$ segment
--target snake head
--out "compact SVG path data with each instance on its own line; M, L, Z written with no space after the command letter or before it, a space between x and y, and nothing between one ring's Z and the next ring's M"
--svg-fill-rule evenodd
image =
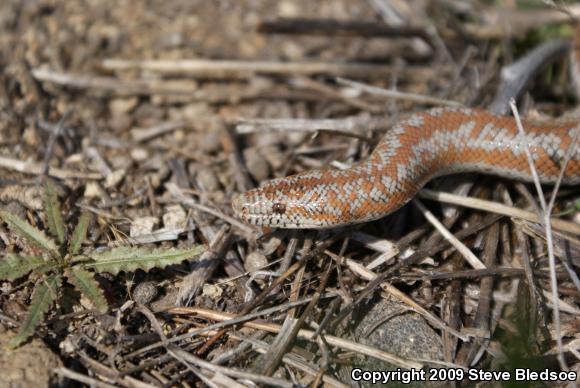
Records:
M327 228L335 225L336 221L330 222L327 212L327 207L323 202L326 185L310 172L285 178L270 180L260 187L235 196L232 201L232 207L237 217L249 224L266 227L283 228L295 228L314 229Z
M348 170L315 170L284 178L276 179L266 182L263 186L238 195L232 201L233 210L240 219L247 223L260 226L278 228L320 229L338 227L379 218L389 211L389 197L377 189L376 176L362 178L359 173L359 168Z

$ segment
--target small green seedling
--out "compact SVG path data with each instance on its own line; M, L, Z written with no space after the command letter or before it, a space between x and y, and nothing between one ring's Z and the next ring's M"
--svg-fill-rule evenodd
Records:
M44 203L49 232L57 241L12 213L0 210L0 219L7 223L11 231L23 237L27 242L41 250L43 254L28 256L10 253L0 257L0 280L14 280L26 275L36 281L28 313L19 332L10 343L10 347L17 347L29 337L59 296L59 292L65 280L86 296L100 312L105 312L109 306L97 282L90 271L116 274L122 271L132 271L139 269L147 271L155 267L161 268L193 258L205 251L204 245L197 245L189 249L150 249L126 246L105 251L80 254L81 245L85 239L91 219L90 213L83 213L71 236L67 236L56 191L52 184L46 183Z

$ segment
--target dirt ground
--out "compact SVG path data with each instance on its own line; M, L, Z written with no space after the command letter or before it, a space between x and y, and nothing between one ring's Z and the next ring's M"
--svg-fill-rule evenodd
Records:
M482 211L423 200L444 225L492 269L486 275L471 269L412 203L386 218L359 226L329 231L279 231L248 226L234 217L231 198L268 180L340 162L350 164L365 158L386 130L410 113L453 101L469 106L489 106L501 81L501 69L538 45L555 37L569 39L573 32L568 15L543 5L517 7L512 1L490 2L346 0L321 1L219 0L213 1L3 0L0 5L0 209L16 214L43 231L49 227L43 203L43 183L49 178L57 187L67 233L72 232L82 210L93 215L83 253L124 245L163 249L205 246L203 255L163 268L97 274L96 278L109 307L103 315L68 282L59 291L59 297L24 346L11 350L5 344L0 356L0 387L65 386L165 386L304 385L349 386L352 366L383 370L441 365L508 371L518 367L559 369L556 338L563 338L567 367L578 372L578 261L578 187L565 187L555 205L565 228L554 230L557 256L572 258L571 264L558 264L561 323L553 326L545 235L539 224ZM518 101L522 113L538 120L572 111L577 102L566 55L555 55ZM478 174L436 180L428 188L471 196L533 211L535 192L533 186ZM35 285L43 282L43 275L0 282L0 345L8 343L24 322ZM38 254L0 222L0 260L10 253ZM360 304L353 304L376 275L385 277ZM353 81L407 94L387 97ZM316 340L308 340L298 329L323 332ZM246 323L215 325L236 316L248 318ZM415 261L390 273L388 268L410 257ZM305 19L323 19L318 27L308 29ZM268 314L248 315L268 308Z

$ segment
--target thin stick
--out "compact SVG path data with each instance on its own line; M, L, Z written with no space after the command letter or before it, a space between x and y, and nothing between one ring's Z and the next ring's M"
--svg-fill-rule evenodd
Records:
M473 253L473 252L460 241L429 211L426 208L418 199L414 199L413 202L419 209L423 215L437 230L466 260L474 269L485 269L486 267Z
M291 388L294 386L293 383L284 380L246 372L230 368L219 366L203 360L185 351L174 345L167 345L166 347L169 353L177 356L177 358L182 359L203 369L211 371L214 373L220 373L229 376L241 379L245 379L268 385Z
M80 373L75 372L63 367L61 367L54 370L54 373L58 375L66 378L71 380L86 384L89 386L99 388L114 388L115 386L95 379Z
M96 91L115 93L119 95L148 95L152 94L171 95L180 95L195 96L200 94L197 85L193 85L192 81L180 80L179 83L162 80L124 80L113 77L96 76L67 73L54 71L50 69L38 68L31 71L32 75L37 81L48 82L61 86L79 89L88 89Z
M420 37L429 42L430 37L424 25L402 25L394 26L383 23L375 22L352 20L321 19L303 18L279 18L275 20L262 22L258 26L258 31L262 33L288 34L327 35L334 37L339 36L378 37Z
M458 102L450 100L446 100L419 94L396 91L373 86L339 77L336 78L337 83L349 86L367 93L386 97L411 101L424 104L448 106L453 107L460 107L465 106Z
M560 172L553 190L547 209L547 213L551 215L552 213L556 198L565 173L566 168L572 157L580 138L580 125L574 129L574 133L573 137L561 166Z
M215 60L201 59L179 60L137 60L107 59L101 64L106 70L115 71L133 70L154 72L166 75L186 75L190 77L205 78L224 78L247 79L259 74L284 76L295 75L310 76L316 74L323 74L327 76L343 76L370 79L384 79L396 74L409 81L424 81L440 75L441 69L436 70L430 67L420 66L400 68L393 66L380 65L367 63L313 62L248 61L238 60Z
M165 185L168 190L181 204L212 215L223 220L224 221L237 228L244 233L249 236L253 236L256 231L249 226L232 217L228 216L221 212L215 209L197 203L192 199L183 195L180 189L175 185L169 183Z
M538 174L534 164L526 134L523 127L517 108L515 104L515 100L512 98L510 101L510 106L515 119L519 134L529 166L532 177L539 199L541 208L545 214L547 208L545 198L543 192Z
M322 129L354 133L361 133L363 128L365 131L369 131L388 128L390 123L388 119L384 117L351 116L338 119L298 119L294 118L282 119L246 119L240 120L235 129L237 134L245 134L266 131L316 132Z
M0 156L0 168L3 168L27 174L36 175L41 175L45 173L43 163L27 162L15 159ZM75 179L98 180L103 179L103 176L99 173L87 173L71 170L67 170L54 167L48 167L48 175L60 179Z
M510 101L510 106L514 115L519 133L522 141L533 179L539 198L542 212L541 216L541 220L545 227L546 231L546 241L548 253L550 274L551 296L553 307L553 313L554 327L556 334L556 338L558 353L557 357L560 365L563 370L569 370L564 357L564 353L560 317L560 307L558 293L558 286L556 274L556 265L554 253L552 230L550 215L540 183L538 174L533 161L526 135L513 97ZM565 168L564 164L559 176L560 182ZM555 199L556 191L551 196ZM567 152L570 153L570 148Z
M378 349L341 338L329 335L324 335L324 339L329 345L348 350L357 352L378 359L391 363L402 368L411 369L411 368L420 369L424 366L422 363L402 358L392 354L382 351ZM220 312L199 308L188 308L187 310L194 312L198 315L205 318L214 320L227 322L237 317L233 314L224 312ZM258 321L245 322L241 325L259 330L264 330L273 333L278 333L280 330L280 325ZM313 340L315 332L310 330L300 329L297 336L298 338L308 340ZM169 338L168 342L174 342L174 338ZM170 311L175 311L175 308Z
M485 211L526 220L537 223L541 223L540 217L535 213L512 207L499 203L475 198L458 196L453 194L426 189L422 189L418 194L419 197L446 203ZM580 226L574 223L552 217L551 222L553 227L558 230L576 235L580 235Z

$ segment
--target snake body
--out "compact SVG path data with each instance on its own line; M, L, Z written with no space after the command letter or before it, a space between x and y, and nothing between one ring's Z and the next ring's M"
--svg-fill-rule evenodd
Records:
M398 209L410 200L433 177L462 172L479 172L531 182L532 178L524 145L528 143L541 183L555 183L561 170L561 164L570 145L577 122L535 125L524 121L525 138L519 136L514 118L497 115L484 110L463 108L435 108L412 116L400 122L388 131L368 158L346 170L320 169L269 181L260 187L238 195L232 201L234 212L245 222L256 225L281 228L329 228L378 219ZM563 175L563 184L580 184L580 147L576 147Z

